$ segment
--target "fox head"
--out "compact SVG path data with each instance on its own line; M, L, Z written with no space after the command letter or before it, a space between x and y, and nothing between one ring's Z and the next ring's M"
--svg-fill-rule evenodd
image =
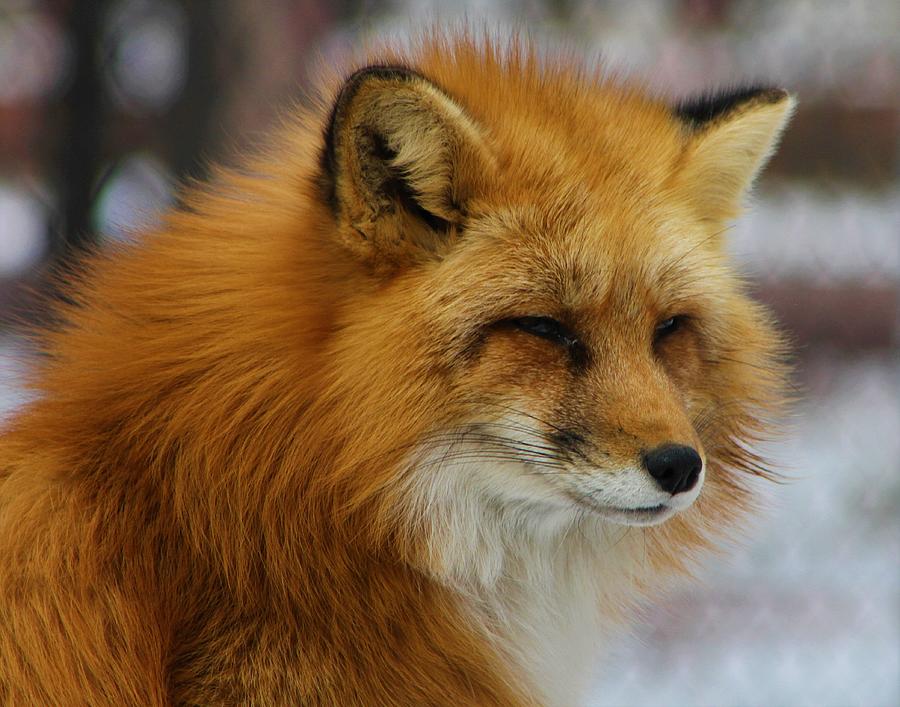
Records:
M417 64L375 65L357 71L342 85L329 119L321 154L319 189L343 252L369 274L337 333L342 374L355 388L362 436L388 438L402 473L365 481L364 497L389 487L396 489L423 528L443 517L445 526L478 536L486 508L526 526L532 521L565 525L577 516L605 524L663 527L660 532L690 536L736 512L745 497L740 472L763 473L750 448L780 397L782 344L764 309L748 299L724 252L725 230L779 139L794 103L782 89L754 88L700 98L671 107L632 88L523 60L500 60L458 50L451 58L435 49ZM452 545L446 534L432 542Z

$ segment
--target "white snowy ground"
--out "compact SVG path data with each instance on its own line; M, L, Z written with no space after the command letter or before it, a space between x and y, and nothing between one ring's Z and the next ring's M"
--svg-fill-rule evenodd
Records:
M20 386L20 381L26 365L16 340L11 337L0 336L0 420L4 419L19 405L23 402L24 396Z

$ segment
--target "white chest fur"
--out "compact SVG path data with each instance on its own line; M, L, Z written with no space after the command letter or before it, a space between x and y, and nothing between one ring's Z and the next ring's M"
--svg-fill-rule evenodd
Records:
M514 662L522 679L534 689L548 705L568 707L584 703L588 689L596 672L602 649L613 629L614 616L634 579L633 564L623 551L628 546L634 546L634 538L640 531L620 529L603 531L595 526L574 528L540 547L523 548L514 542L508 547L502 573L491 587L482 587L481 602L472 606L494 618L493 631L500 647ZM616 544L608 542L608 532L616 532L620 540Z
M426 570L457 593L476 626L480 626L531 692L547 705L571 707L583 703L614 616L634 589L644 559L641 529L612 525L563 504L555 505L523 496L499 498L491 483L493 473L502 470L481 465L476 469L457 464L450 473L419 474L410 489L411 526L427 538Z
M582 703L598 660L603 634L602 626L603 620L599 599L589 587L574 587L561 577L542 578L538 586L532 579L508 577L499 583L492 599L494 608L501 620L497 628L501 643L517 664L523 680L532 685L550 705L576 705Z

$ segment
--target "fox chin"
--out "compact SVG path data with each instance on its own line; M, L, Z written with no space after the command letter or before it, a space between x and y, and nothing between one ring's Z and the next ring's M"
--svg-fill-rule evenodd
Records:
M678 575L753 509L750 479L771 474L753 450L771 431L784 402L786 345L766 309L751 300L726 254L724 233L777 144L795 103L785 90L756 85L670 104L634 84L564 59L545 58L529 46L435 33L408 52L386 49L320 86L318 105L291 114L264 152L185 190L179 205L131 245L105 245L84 259L53 306L55 326L34 332L33 400L3 424L0 450L0 701L11 704L573 705L584 699L602 646L635 604Z

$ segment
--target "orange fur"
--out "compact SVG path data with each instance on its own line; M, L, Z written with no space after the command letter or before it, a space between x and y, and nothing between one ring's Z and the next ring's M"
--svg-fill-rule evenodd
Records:
M781 342L764 310L748 300L723 255L720 232L771 149L789 111L790 99L772 91L693 128L641 90L564 63L540 62L530 50L435 37L408 55L385 53L371 62L413 68L416 73L361 74L336 104L301 113L280 131L270 155L216 176L135 245L104 249L88 259L58 311L60 324L42 334L32 385L38 397L7 423L0 442L0 702L16 704L535 704L569 699L540 676L553 670L554 652L542 649L541 625L575 630L582 609L609 619L733 525L749 502L745 475L764 472L748 447L763 433L782 396ZM579 504L583 485L608 483L645 448L673 438L703 450L707 476L698 501L663 524L647 528L612 525ZM559 345L495 323L532 315L558 317L579 332L587 358L575 367ZM548 473L538 454L559 427L583 437L579 465ZM535 459L513 458L484 433L526 435ZM673 313L690 315L690 325L654 348L653 325ZM324 164L322 134L332 119L333 162Z

